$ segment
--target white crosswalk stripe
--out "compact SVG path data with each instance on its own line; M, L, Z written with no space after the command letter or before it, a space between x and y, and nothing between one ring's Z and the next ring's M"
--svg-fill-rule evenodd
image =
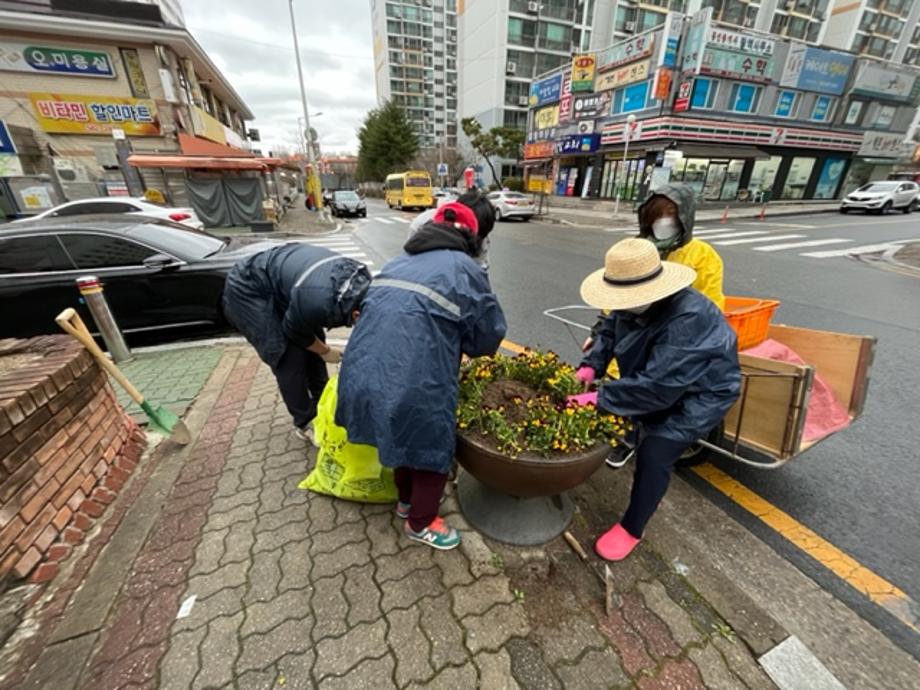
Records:
M778 227L792 229L814 229L818 226L806 224L784 223L769 222L763 221L759 221L755 222L741 222L740 225L753 226L768 224L772 227Z
M817 258L821 259L861 255L865 254L883 252L901 245L901 242L893 242L865 245L854 247L849 247L845 249L826 250L814 252L808 252L799 254L804 257Z
M378 217L373 220L386 224L393 224L394 221L386 219L387 218Z
M767 234L766 236L761 236L749 238L721 241L712 241L712 245L723 246L731 246L743 244L748 244L793 239L798 239L807 236L798 234L784 235L771 235Z
M827 238L829 239L811 240L802 242L788 243L776 245L754 247L754 251L769 252L802 248L806 247L853 242L849 239L835 238Z
M392 216L391 219L398 222L402 223L407 224L411 223L411 220L398 216Z
M725 233L734 232L736 229L729 227L714 229L702 230L694 230L694 236L699 237L710 237Z
M738 232L729 232L718 234L706 235L699 239L705 239L708 241L722 240L727 239L736 238L769 234L768 231L742 231Z
M369 259L364 247L359 244L352 235L345 234L334 237L330 236L306 239L294 240L312 245L325 248L337 253L345 257L354 259L368 266L374 266L375 262Z

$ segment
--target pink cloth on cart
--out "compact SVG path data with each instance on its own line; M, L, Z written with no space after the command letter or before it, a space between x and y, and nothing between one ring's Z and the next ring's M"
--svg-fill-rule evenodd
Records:
M831 388L816 373L808 406L803 434L803 441L808 442L819 440L848 426L851 421L847 411L836 398ZM807 364L804 360L789 347L777 341L769 339L759 345L745 350L745 354L766 359L796 364Z

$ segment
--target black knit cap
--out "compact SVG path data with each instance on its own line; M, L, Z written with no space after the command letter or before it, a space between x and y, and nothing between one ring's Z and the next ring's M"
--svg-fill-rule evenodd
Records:
M488 236L494 227L495 217L495 212L491 204L484 193L477 188L472 188L457 198L457 202L469 207L477 217L478 225L478 231L477 235L481 241Z

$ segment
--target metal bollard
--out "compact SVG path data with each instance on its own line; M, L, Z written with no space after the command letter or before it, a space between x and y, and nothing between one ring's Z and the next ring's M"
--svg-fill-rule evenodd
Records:
M77 286L87 305L114 362L119 363L131 361L133 356L127 345L104 296L102 286L97 276L81 276L76 279Z

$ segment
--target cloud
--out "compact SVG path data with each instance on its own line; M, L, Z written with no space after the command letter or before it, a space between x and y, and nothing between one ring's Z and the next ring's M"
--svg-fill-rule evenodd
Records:
M297 118L302 116L302 111L287 0L185 0L183 7L188 28L205 49L256 116L248 125L260 130L263 151L275 146L297 147ZM323 151L357 151L356 132L368 110L376 106L370 6L367 0L295 0L295 14L310 113L324 113L310 120L312 127L318 131Z

